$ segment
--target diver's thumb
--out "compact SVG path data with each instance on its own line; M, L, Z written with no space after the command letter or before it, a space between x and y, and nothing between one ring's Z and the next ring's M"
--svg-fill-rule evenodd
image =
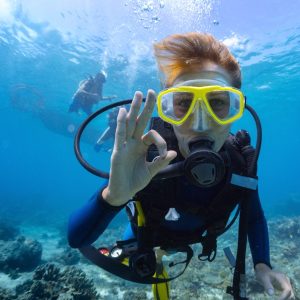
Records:
M175 151L171 150L169 151L168 151L166 156L165 157L159 156L155 157L152 162L149 163L149 171L152 177L153 177L160 171L166 167L177 155L177 154Z
M264 288L266 293L270 296L273 296L274 294L274 288L272 284L270 276L265 275L267 274L262 274L259 279L260 283Z

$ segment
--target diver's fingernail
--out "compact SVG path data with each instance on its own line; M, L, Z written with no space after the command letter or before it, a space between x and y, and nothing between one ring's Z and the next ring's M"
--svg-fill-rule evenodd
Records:
M138 99L143 97L142 92L138 91L136 91L134 95L134 98L138 98Z
M155 100L155 92L152 90L148 90L147 96L149 100Z
M269 288L267 292L270 296L274 295L274 290L271 288Z
M158 161L157 160L161 157L157 156L153 158L152 162Z

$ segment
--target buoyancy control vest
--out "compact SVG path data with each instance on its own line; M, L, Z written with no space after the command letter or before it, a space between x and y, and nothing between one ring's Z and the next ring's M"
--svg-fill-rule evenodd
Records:
M235 136L230 134L219 153L224 160L226 169L226 175L218 187L214 187L214 190L219 190L213 199L207 204L201 204L201 202L192 202L181 199L178 202L178 189L180 188L182 177L170 178L151 182L146 188L137 193L136 198L141 204L146 222L145 231L147 232L145 244L149 247L158 246L168 248L201 242L208 258L212 258L211 254L216 252L216 237L223 233L231 213L242 199L244 190L240 187L231 183L232 174L245 175L247 166L244 158L235 143ZM165 216L171 208L182 212L186 212L195 215L204 220L203 228L194 232L178 232L167 230L162 226ZM176 137L171 126L159 118L152 118L150 128L156 130L165 140L167 144L168 150L175 150L178 154L176 158L172 163L175 163L183 159L179 151ZM159 154L155 145L151 145L148 151L147 160L150 161ZM137 227L137 213L130 218L134 229ZM211 240L213 236L214 242L210 242L212 249L205 245L206 240ZM206 237L201 236L206 230Z

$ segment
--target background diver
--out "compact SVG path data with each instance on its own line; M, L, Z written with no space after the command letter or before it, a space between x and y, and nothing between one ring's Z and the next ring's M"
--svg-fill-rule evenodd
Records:
M107 76L104 71L101 71L94 76L94 77L90 76L89 78L84 80L79 83L79 86L72 99L72 102L69 108L69 112L79 112L80 110L84 111L88 116L93 112L92 110L93 106L97 104L103 100L112 100L118 96L109 96L103 97L103 85L106 81Z
M156 97L155 92L149 89L144 109L141 109L143 95L136 91L129 111L122 107L118 115L114 148L112 153L109 181L82 207L73 213L69 219L68 238L71 247L80 248L82 252L98 239L118 212L126 206L131 221L126 230L123 239L128 240L139 237L139 232L146 232L143 242L153 245L163 245L167 249L174 247L179 243L188 243L206 232L211 237L217 236L218 230L222 232L231 213L244 194L240 194L238 188L227 179L234 173L243 174L246 163L242 158L244 149L251 149L247 134L243 140L230 134L231 124L242 116L245 99L240 90L241 84L241 75L240 66L225 45L208 34L189 33L171 35L154 45L155 55L159 68L165 79L164 85L166 89L158 94L157 103L160 119L153 123L150 130L143 134L154 108ZM256 278L269 295L274 295L275 289L281 290L280 299L293 299L294 295L290 280L284 274L272 269L270 258L268 230L266 221L261 205L257 188L251 194L247 226L247 231ZM209 159L216 163L199 164L200 172L190 178L182 176L161 180L151 180L155 175L168 166L183 161L188 162L198 148L203 148ZM156 257L156 275L164 274ZM158 299L159 288L161 284L157 284L153 294ZM144 228L139 224L142 214L145 221ZM216 175L212 177L211 166L215 166ZM210 254L212 249L210 244L207 249ZM221 166L223 160L225 171Z

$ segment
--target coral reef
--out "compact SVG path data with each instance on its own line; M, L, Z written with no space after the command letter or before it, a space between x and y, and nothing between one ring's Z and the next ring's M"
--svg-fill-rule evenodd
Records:
M80 255L78 250L75 250L69 247L67 248L65 248L63 252L57 257L57 261L62 264L67 265L76 265L80 260Z
M0 288L0 300L9 300L16 299L16 297L12 292L12 291L8 289Z
M29 280L16 287L17 300L31 300L56 299L92 300L99 298L92 282L92 280L89 280L84 272L74 267L67 267L65 270L61 271L57 265L51 263L47 263L36 268L32 280Z
M18 280L11 279L13 271L19 273L19 268L9 271L10 276L3 277L3 282L8 281L8 285L0 284L0 300L36 300L47 299L68 300L79 299L88 300L101 299L105 300L130 299L152 299L151 285L141 285L126 281L112 275L93 265L82 257L77 250L64 246L59 248L57 243L61 236L56 230L52 231L44 228L39 230L35 228L28 234L37 238L42 238L44 251L48 254L43 256L49 263L39 266L31 273L20 273ZM171 298L175 300L194 300L199 299L204 300L231 299L233 298L225 293L226 287L232 285L232 276L230 266L221 249L230 245L234 255L236 251L237 233L237 223L232 230L221 236L218 242L218 253L214 262L200 262L196 257L201 251L201 246L193 245L195 255L185 273L178 279L171 282ZM300 299L300 254L299 250L300 242L300 217L277 217L268 221L270 229L269 233L270 239L271 261L273 268L286 274L291 280L297 299ZM263 289L256 281L250 252L248 250L246 263L247 269L247 295L251 300L268 299ZM20 236L16 241L0 241L0 267L4 261L3 256L7 257L12 248L11 244L21 246L28 243L28 239ZM101 238L101 245L107 245L120 238L121 228L108 228L105 238ZM175 259L181 261L181 257L165 256L166 265ZM170 268L170 276L179 273L175 269ZM79 263L80 268L69 265ZM9 286L9 290L4 288Z
M41 261L42 251L42 245L38 241L27 239L23 236L19 236L16 240L12 241L0 241L0 271L4 272L8 272L12 270L21 271L30 271L34 269Z

